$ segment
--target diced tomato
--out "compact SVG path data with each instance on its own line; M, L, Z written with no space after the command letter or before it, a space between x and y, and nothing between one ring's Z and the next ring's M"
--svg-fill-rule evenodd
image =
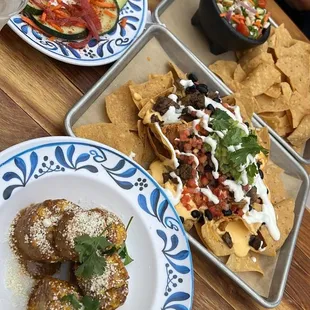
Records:
M204 164L207 160L207 155L203 154L205 155L201 155L199 158L199 162L202 164Z
M192 148L191 144L189 143L185 143L184 146L184 151L186 152L191 150Z
M187 186L191 188L196 188L197 186L195 179L189 179L187 182Z
M266 8L266 0L258 0L258 6L261 8Z
M210 206L212 207L209 207L210 212L212 213L213 217L217 218L222 216L222 214L221 210L218 209L214 206Z
M193 199L197 207L200 207L203 203L203 198L201 193L197 193L195 194Z
M203 187L204 185L204 188L207 184L208 186L209 181L207 177L206 176L202 176L200 179L200 181Z
M183 205L185 205L189 203L191 199L191 196L188 194L186 194L182 196L181 200L180 200Z
M237 25L236 30L240 33L247 37L248 37L250 33L248 28L244 23L244 22L239 21L241 22Z
M189 138L188 137L190 134L189 130L187 129L188 130L184 130L180 132L180 141L185 141Z
M186 188L184 188L182 193L185 194L192 194L196 193L196 188L184 187Z
M221 175L218 180L221 184L222 183L228 178L226 176L222 175Z

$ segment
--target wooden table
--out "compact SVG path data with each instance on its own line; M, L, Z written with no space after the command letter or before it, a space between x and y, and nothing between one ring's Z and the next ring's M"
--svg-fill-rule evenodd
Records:
M63 122L66 113L72 106L107 70L108 66L95 67L91 68L74 66L62 63L45 56L31 47L23 41L6 26L0 34L0 151L10 146L29 139L51 135L64 135ZM195 287L194 310L217 309L221 310L232 309L263 309L250 298L230 280L202 258L199 253L193 250L193 257L195 269ZM310 309L310 247L309 243L310 235L310 212L306 211L300 232L283 300L278 309ZM277 5L274 1L269 0L269 7L276 22L280 23L284 22L294 38L308 40ZM160 0L150 0L150 6L154 7Z

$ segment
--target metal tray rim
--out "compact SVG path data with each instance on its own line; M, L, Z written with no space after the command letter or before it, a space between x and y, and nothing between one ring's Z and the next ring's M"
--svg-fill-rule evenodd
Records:
M285 276L276 294L276 298L271 301L261 296L251 288L234 273L230 270L222 263L198 241L188 234L190 243L196 248L208 259L212 262L238 285L248 294L259 303L266 308L272 308L277 306L281 301L284 291L293 253L297 239L298 234L303 215L305 203L307 198L306 193L309 192L309 180L308 176L303 168L281 144L277 140L273 135L270 135L273 142L285 153L292 158L292 161L297 169L301 171L303 175L301 176L305 185L306 189L303 195L301 210L292 232L293 233L292 242L289 252L284 271L283 270ZM92 99L93 95L106 83L112 81L117 75L130 61L135 55L135 51L137 51L143 47L143 42L151 39L156 31L163 32L172 40L179 45L180 49L185 53L207 73L224 89L228 92L230 91L209 69L202 65L200 61L185 47L182 44L171 32L161 25L151 25L140 37L126 53L123 58L113 65L107 72L71 109L67 114L64 122L66 133L71 136L75 136L72 127L72 122L74 117L83 106ZM261 125L258 121L255 122Z
M307 165L310 164L310 158L308 159L305 158L295 151L293 147L273 129L262 119L256 114L254 114L254 118L263 126L268 128L268 130L286 149L300 162ZM162 23L160 19L161 14L176 0L162 0L161 2L156 8L152 15L153 21L158 24L167 27ZM278 24L271 18L270 17L271 23L274 27L278 27ZM203 66L207 67L207 66L203 64L203 62L199 60L199 58L192 53L189 48L187 49L200 61ZM229 92L233 93L231 90Z

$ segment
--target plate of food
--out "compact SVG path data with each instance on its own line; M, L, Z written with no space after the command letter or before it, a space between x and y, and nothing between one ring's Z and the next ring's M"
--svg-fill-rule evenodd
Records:
M147 17L147 0L94 0L90 1L84 0L65 0L61 1L51 0L30 0L24 10L19 14L12 17L8 23L12 30L24 40L32 46L48 56L67 63L84 66L96 66L110 63L118 59L125 52L144 30Z
M184 230L177 214L169 202L165 193L151 176L147 172L128 157L113 149L89 140L65 137L50 137L25 142L2 152L0 158L1 191L0 206L0 222L2 229L0 248L1 269L0 299L3 309L86 309L90 310L111 309L191 309L193 294L193 270L190 250Z

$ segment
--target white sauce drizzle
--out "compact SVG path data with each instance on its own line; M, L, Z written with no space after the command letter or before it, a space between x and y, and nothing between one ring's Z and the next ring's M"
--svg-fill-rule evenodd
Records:
M175 174L175 172L171 172L170 175L172 178L176 178L178 181L177 187L176 189L176 193L174 194L168 189L164 189L169 199L174 206L176 206L180 201L182 195L183 187L182 181L180 177Z
M166 113L163 116L162 114L162 119L165 125L166 124L176 123L180 122L180 121L179 117L181 116L181 112L178 112L178 108L177 110L176 107L172 106L170 106Z
M184 88L185 89L189 87L194 86L194 85L193 81L189 80L180 80L180 83Z
M240 202L244 197L244 193L241 185L236 182L232 180L226 180L222 183L230 189L228 190L234 193L234 199L236 202Z
M274 209L268 197L267 188L263 182L259 174L257 174L253 185L256 187L258 196L261 198L263 203L261 212L257 211L253 209L246 214L243 215L243 217L249 224L256 223L265 223L268 230L272 238L276 241L280 239L280 232L277 226L276 217Z
M171 94L167 97L177 103L178 101L178 96L174 94Z
M208 197L209 201L213 202L214 204L218 204L219 202L219 200L217 196L212 193L211 189L207 186L206 188L201 188L200 190L202 194Z

